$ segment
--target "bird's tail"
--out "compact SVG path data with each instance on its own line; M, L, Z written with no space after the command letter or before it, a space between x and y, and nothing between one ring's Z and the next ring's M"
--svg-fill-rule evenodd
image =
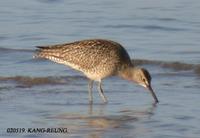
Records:
M34 56L32 57L35 58L47 58L47 56L52 55L49 53L51 53L48 49L47 51L48 48L47 47L37 46L36 52Z
M36 53L33 57L34 58L43 58L51 60L55 62L60 63L62 59L61 53L62 53L61 49L60 49L56 47L49 47L37 46L38 50L37 48Z

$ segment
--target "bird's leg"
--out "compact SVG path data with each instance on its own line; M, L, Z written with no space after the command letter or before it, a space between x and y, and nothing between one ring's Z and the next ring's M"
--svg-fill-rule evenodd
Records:
M93 80L89 80L88 85L88 90L89 94L88 92L89 96L89 103L91 104L93 101L93 96L92 92L93 84L94 81Z
M99 90L99 94L104 102L105 103L107 103L108 102L106 96L105 96L102 88L102 84L101 81L99 81L98 86Z

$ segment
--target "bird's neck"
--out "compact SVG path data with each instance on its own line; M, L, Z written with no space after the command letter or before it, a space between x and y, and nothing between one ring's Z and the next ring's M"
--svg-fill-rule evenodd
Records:
M133 81L135 81L137 68L135 68L131 66L132 67L128 67L120 71L119 70L118 76L126 80Z

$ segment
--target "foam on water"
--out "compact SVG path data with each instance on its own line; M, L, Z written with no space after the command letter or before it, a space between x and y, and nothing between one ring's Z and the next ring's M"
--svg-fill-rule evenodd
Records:
M200 69L200 65L198 64L191 64L179 62L178 61L176 62L169 62L165 61L153 60L137 59L134 59L132 62L136 65L154 65L159 66L165 69L166 68L172 69L178 71L186 71L191 70L198 75L200 75L199 73Z
M81 76L59 76L55 77L57 76L38 77L24 76L20 76L6 77L0 76L0 84L1 82L3 83L7 82L8 83L17 83L17 86L15 87L30 87L40 85L59 85L66 84L70 81L81 80L85 78Z

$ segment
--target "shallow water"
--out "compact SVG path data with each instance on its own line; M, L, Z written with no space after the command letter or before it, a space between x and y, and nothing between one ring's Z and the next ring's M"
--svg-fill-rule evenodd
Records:
M53 0L16 0L14 2L9 0L0 2L0 93L0 137L22 137L26 138L33 137L54 137L59 138L66 137L105 138L103 137L122 138L150 138L200 138L200 101L200 66L199 62L200 56L199 37L200 29L199 7L200 2L196 0L189 1L185 0L162 1L156 0L147 1L143 0L133 1L129 0L125 1L116 0L88 1L79 0L75 1ZM127 81L113 77L107 79L103 81L105 93L109 100L108 104L104 105L97 93L96 87L94 87L94 106L88 105L87 80L81 73L74 71L67 67L46 60L32 59L35 51L35 46L68 42L89 38L105 38L114 40L120 42L128 51L135 65L147 68L152 75L152 85L160 101L157 105L153 105L153 100L150 94L144 89ZM54 133L50 134L44 133L6 133L6 128L57 128L62 127L68 129L68 133L61 134Z

